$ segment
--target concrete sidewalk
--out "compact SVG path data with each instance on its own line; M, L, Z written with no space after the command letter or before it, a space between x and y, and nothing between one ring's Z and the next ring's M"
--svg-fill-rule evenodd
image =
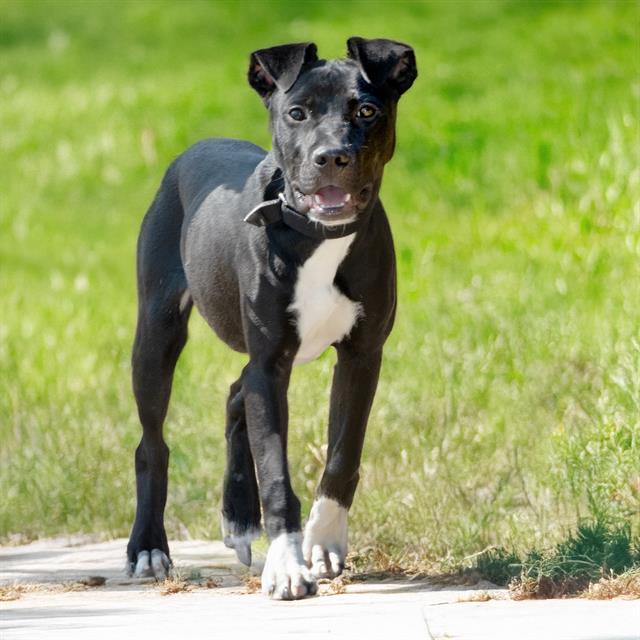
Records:
M388 581L347 584L342 593L330 584L322 584L319 597L296 602L271 602L258 593L248 594L243 579L247 572L235 560L235 556L219 542L186 541L173 543L172 552L178 573L202 584L187 592L164 595L156 583L126 580L123 573L125 540L91 544L81 539L43 541L24 546L0 548L0 584L43 584L12 601L0 602L0 636L2 640L43 638L67 640L142 637L190 639L228 637L259 637L264 640L294 637L357 640L397 639L520 640L640 640L640 600L591 601L587 600L510 601L505 590L488 586L441 588L427 582ZM107 579L103 586L64 591L61 585L67 583L67 589L82 588L77 582L99 575ZM493 598L488 601L475 601L484 591Z

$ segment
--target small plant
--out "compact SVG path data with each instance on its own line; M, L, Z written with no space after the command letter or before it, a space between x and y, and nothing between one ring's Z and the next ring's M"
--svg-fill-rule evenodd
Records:
M532 550L522 559L514 552L501 548L493 549L478 557L475 568L482 577L501 585L508 585L514 599L562 597L575 594L620 591L627 582L634 594L637 590L638 571L640 573L640 540L634 540L629 527L608 525L600 521L581 524L575 533L570 535L549 551ZM625 581L611 582L626 575L632 577Z
M494 548L479 556L476 562L476 568L483 578L495 584L502 585L506 585L520 573L522 565L518 555L503 548Z

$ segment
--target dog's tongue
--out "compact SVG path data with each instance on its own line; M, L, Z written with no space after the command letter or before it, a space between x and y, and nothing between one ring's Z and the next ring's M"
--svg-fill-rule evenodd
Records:
M323 208L336 208L344 206L350 198L350 195L342 189L335 186L331 185L322 188L313 194L314 204Z

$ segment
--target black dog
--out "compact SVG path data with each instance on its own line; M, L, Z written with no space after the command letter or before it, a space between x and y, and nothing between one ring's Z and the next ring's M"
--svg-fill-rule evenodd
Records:
M165 577L171 563L163 519L167 489L168 448L162 434L176 362L187 339L187 325L193 303L220 338L237 351L248 353L249 362L231 388L227 404L227 460L222 511L224 540L247 565L251 562L251 542L261 531L261 510L270 544L262 576L263 591L276 599L293 599L316 593L315 578L341 574L347 551L347 515L357 484L365 429L378 380L383 345L392 328L396 304L395 252L386 214L378 197L384 167L394 152L397 99L412 85L417 74L413 49L396 41L349 38L347 60L318 60L314 43L290 44L252 53L248 79L269 110L274 149L269 153L248 142L225 139L203 140L172 163L142 224L138 246L139 315L133 354L133 386L144 434L135 454L137 512L127 551L131 574ZM287 390L292 366L315 358L332 344L338 353L331 394L327 464L303 536L299 501L291 488L287 459Z

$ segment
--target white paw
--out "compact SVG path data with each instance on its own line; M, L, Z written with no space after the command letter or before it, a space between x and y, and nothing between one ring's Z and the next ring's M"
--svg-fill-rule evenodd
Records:
M130 562L128 572L130 576L137 578L143 578L152 577L158 580L164 580L169 574L171 565L171 561L165 553L159 549L154 549L150 552L144 549L138 553L135 565Z
M302 537L301 532L282 533L272 541L267 554L261 580L263 594L277 600L284 600L299 599L316 593L317 587L315 580L306 565L303 557L301 545Z
M234 523L221 516L221 526L223 537L223 541L226 546L235 550L238 560L247 566L251 566L252 558L251 545L252 541L260 537L261 533L260 529L253 528L247 529L243 533L238 533L238 526Z
M310 566L312 575L317 578L332 578L341 574L344 568L348 544L347 509L334 500L326 497L319 497L314 501L309 518L304 530L303 554L308 566Z

